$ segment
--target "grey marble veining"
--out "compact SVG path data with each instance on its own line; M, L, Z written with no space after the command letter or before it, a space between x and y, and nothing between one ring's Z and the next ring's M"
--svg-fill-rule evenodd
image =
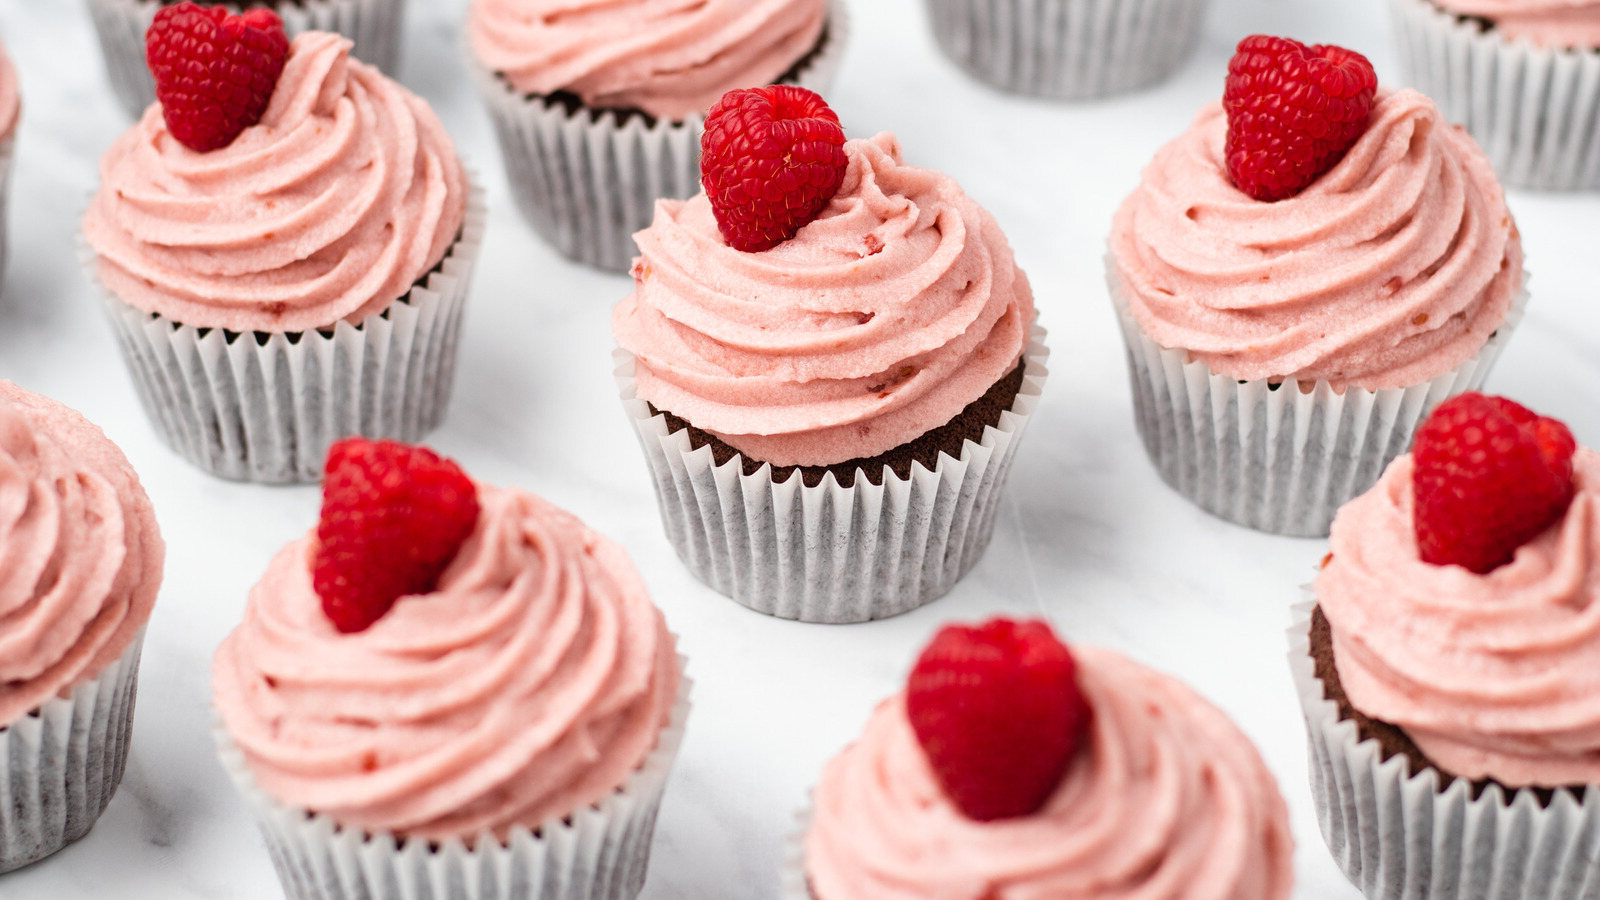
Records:
M1043 612L1071 639L1114 646L1185 679L1227 709L1259 744L1289 799L1299 846L1297 899L1344 900L1357 896L1336 871L1318 835L1305 783L1304 739L1283 653L1289 606L1325 550L1322 541L1265 537L1214 520L1164 488L1135 437L1120 340L1101 276L1110 214L1153 152L1221 92L1223 65L1239 35L1265 30L1362 49L1393 75L1381 0L1217 0L1201 50L1168 85L1116 101L1063 106L1002 96L965 79L933 50L919 0L851 0L856 32L832 100L851 135L896 130L911 161L948 171L997 216L1034 283L1053 352L1045 396L1021 450L991 550L949 597L897 620L847 627L808 626L756 616L697 584L677 562L661 531L643 461L614 395L608 314L630 282L574 267L541 244L512 211L489 128L456 55L465 0L413 0L402 78L434 104L489 188L492 218L466 327L455 405L433 443L485 480L523 485L571 509L627 546L681 638L697 686L688 737L662 811L647 900L757 900L775 895L785 840L823 762L856 735L876 702L897 688L917 650L944 620ZM97 179L97 155L127 123L105 86L86 12L78 0L0 0L0 31L20 69L26 102L10 213L11 259L0 293L0 374L79 408L123 446L148 485L169 544L168 576L146 642L134 746L123 788L90 837L46 862L0 878L0 900L266 900L282 896L260 840L212 753L207 685L211 650L239 617L247 592L277 548L314 523L317 490L223 484L188 467L156 442L73 257L78 216ZM1530 311L1490 384L1568 422L1583 441L1600 445L1600 307L1593 303L1600 197L1513 193L1535 291Z

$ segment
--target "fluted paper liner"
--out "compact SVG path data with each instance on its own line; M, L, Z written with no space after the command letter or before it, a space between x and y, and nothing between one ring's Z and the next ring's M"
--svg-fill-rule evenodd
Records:
M465 49L467 62L490 114L502 152L510 189L521 213L539 235L568 258L602 269L626 273L638 252L632 236L651 224L657 198L687 199L700 191L700 141L705 116L697 114L676 122L646 119L637 113L621 117L612 110L569 109L561 103L522 94ZM830 0L825 38L794 83L826 95L831 86L848 37L849 17L842 0Z
M1411 900L1415 898L1450 898L1454 900L1542 900L1600 896L1600 789L1589 787L1580 799L1565 790L1556 790L1549 806L1542 809L1532 789L1510 791L1493 784L1474 801L1468 780L1456 778L1440 790L1441 772L1431 767L1413 775L1406 757L1397 755L1384 762L1377 740L1361 740L1355 722L1340 719L1337 704L1325 698L1323 684L1316 676L1308 638L1314 600L1296 604L1289 634L1289 662L1307 726L1311 788L1323 836L1342 871L1371 900Z
M915 462L907 478L886 469L881 486L858 474L853 487L843 488L830 472L816 486L805 486L799 472L775 484L769 464L745 476L742 455L716 466L710 446L692 450L686 428L670 434L664 414L651 415L648 403L637 397L633 356L619 349L615 373L626 411L635 428L652 474L664 528L679 557L701 581L749 608L772 616L816 623L854 623L898 615L942 597L981 557L991 538L1003 486L1020 439L1037 404L1047 372L1044 328L1035 325L1024 358L1024 379L1013 405L977 442L965 441L959 459L940 453L935 471Z
M399 60L406 0L286 0L275 7L290 37L307 30L339 32L356 43L351 55L392 75ZM163 4L160 0L88 0L89 12L94 23L105 60L107 76L117 100L130 117L138 118L155 99L154 83L146 62L146 31ZM234 10L258 4L229 0L221 4Z
M1409 449L1414 433L1434 407L1451 396L1480 388L1520 318L1528 298L1525 288L1514 301L1508 315L1477 354L1451 371L1415 386L1374 391L1349 386L1340 393L1321 380L1308 393L1291 381L1275 388L1264 380L1244 381L1213 372L1202 362L1190 360L1187 351L1164 348L1148 337L1133 318L1112 262L1108 260L1108 282L1125 339L1137 428L1152 461L1167 484L1212 515L1264 532L1301 537L1327 536L1337 508L1374 485L1389 462Z
M1166 79L1187 59L1195 47L1209 0L926 0L934 35L944 54L973 77L1009 92L1058 99L1090 99L1132 91Z
M1510 41L1496 31L1446 12L1427 0L1391 0L1390 7L1398 54L1407 82L1435 101L1448 121L1466 126L1504 181L1512 186L1557 190L1600 190L1600 50L1539 47L1524 40Z
M0 874L47 857L87 834L108 804L122 779L131 735L143 636L142 631L117 660L94 678L73 687L67 697L52 699L21 719L0 727L0 770L6 774L0 782Z
M190 326L130 307L107 290L98 276L94 251L83 242L84 267L97 288L141 401L156 431L171 448L199 468L226 479L267 483L314 483L320 481L328 446L349 435L416 442L437 426L445 413L452 388L463 313L487 218L483 191L472 186L462 232L438 268L391 306L354 326L342 320L330 329L294 333L244 334Z
M456 838L442 843L403 839L386 832L372 834L340 828L329 816L283 806L258 787L241 753L219 722L213 730L224 767L251 807L288 900L635 900L645 882L658 809L688 718L692 682L685 676L668 725L661 733L655 750L622 786L598 803L532 829L517 826L504 843L487 831L469 843Z

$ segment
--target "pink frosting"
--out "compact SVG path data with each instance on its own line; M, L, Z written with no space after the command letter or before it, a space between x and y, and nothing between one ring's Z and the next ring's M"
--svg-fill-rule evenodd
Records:
M450 138L427 104L372 67L348 58L351 42L337 34L310 32L299 34L264 119L222 150L201 154L183 147L167 131L159 103L111 146L101 163L101 187L84 220L84 233L98 255L98 273L112 293L128 304L187 325L246 331L294 331L331 326L342 319L355 324L401 297L444 257L462 227L468 195L467 179Z
M637 359L638 396L714 434L753 458L777 465L824 465L881 454L951 420L1017 364L1035 314L1031 290L995 220L943 173L905 165L892 135L847 142L848 170L839 192L824 212L789 241L761 254L735 251L723 241L704 193L686 202L659 200L653 225L635 236L642 254L635 268L636 291L613 312L613 328L618 344Z
M1476 16L1491 20L1497 30L1510 40L1525 39L1539 46L1600 48L1600 0L1434 0L1441 8L1461 16Z
M388 614L363 633L340 635L325 616L309 576L315 535L293 542L275 558L249 598L243 621L218 648L213 665L214 700L222 720L261 788L284 805L328 815L342 826L435 840L472 839L488 829L503 840L514 826L534 828L596 802L621 787L656 746L677 699L681 676L672 636L621 548L594 533L571 515L525 492L480 486L481 519L433 593L402 598Z
M1219 710L1177 681L1106 650L1077 647L1081 684L1095 715L1088 739L1052 799L1035 815L986 823L966 819L941 791L906 717L903 694L879 706L860 740L829 763L814 793L814 821L805 839L806 872L816 900L1064 900L1072 898L1283 900L1291 895L1293 845L1287 809L1270 772L1250 742Z
M78 684L96 677L123 654L149 619L162 577L165 550L150 502L125 456L97 427L59 403L0 380L0 728L16 720Z
M1436 566L1420 560L1413 529L1412 457L1397 458L1374 488L1341 509L1332 526L1332 559L1317 577L1313 590L1331 626L1336 667L1351 703L1365 714L1401 727L1431 761L1451 773L1471 779L1490 778L1508 786L1600 784L1600 453L1580 448L1575 459L1577 495L1563 519L1517 552L1512 562L1481 576L1458 566Z
M466 29L476 57L487 67L502 74L520 93L545 95L560 91L573 92L589 107L637 109L663 120L676 121L707 111L727 90L773 83L818 44L824 25L827 0L472 0Z
M1417 384L1450 371L1475 355L1501 324L1523 284L1521 241L1489 162L1463 130L1447 125L1433 101L1410 89L1379 92L1369 128L1338 164L1298 196L1274 203L1255 201L1233 187L1222 160L1227 121L1219 103L1207 106L1185 133L1159 151L1115 216L1111 238L1114 271L1132 314L1149 337L1163 346L1183 349L1216 372L1244 380L1320 380L1374 390Z
M14 66L6 53L4 46L0 44L0 142L13 136L20 114L21 100L17 74Z

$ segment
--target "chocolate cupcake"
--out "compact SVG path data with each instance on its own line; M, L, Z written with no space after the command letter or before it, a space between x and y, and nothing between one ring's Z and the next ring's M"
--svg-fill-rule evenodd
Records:
M189 462L220 477L271 483L315 482L330 443L349 434L417 440L441 422L450 396L462 318L486 216L481 192L474 187L449 135L426 103L374 68L350 57L351 42L338 34L307 31L294 38L263 113L224 146L201 152L185 146L158 104L109 148L101 164L101 186L84 219L85 267L101 295L142 402L161 437Z
M1292 669L1304 709L1310 742L1312 787L1324 836L1345 874L1371 898L1443 896L1513 900L1581 896L1593 888L1593 860L1600 851L1600 675L1600 626L1593 615L1600 587L1600 453L1577 447L1566 427L1500 398L1468 393L1443 403L1423 426L1413 452L1396 460L1373 489L1342 507L1332 527L1331 550L1290 633Z
M992 532L999 492L1045 377L1043 331L1035 326L1032 292L996 222L946 175L905 164L893 136L843 143L837 192L819 199L817 216L771 248L752 253L731 246L710 196L659 203L653 225L639 233L634 293L613 312L622 393L654 476L664 525L680 556L701 579L746 606L769 614L815 622L856 622L905 612L943 595L980 558ZM794 176L809 185L818 172Z

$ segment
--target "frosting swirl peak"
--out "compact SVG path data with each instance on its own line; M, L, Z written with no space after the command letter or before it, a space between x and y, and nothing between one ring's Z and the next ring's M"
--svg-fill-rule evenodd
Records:
M828 0L473 0L467 23L468 39L480 63L504 76L516 91L540 96L567 90L591 107L637 109L662 120L677 121L706 112L727 90L770 84L785 74L820 41Z
M1402 728L1427 758L1449 773L1470 779L1491 778L1509 787L1600 784L1600 453L1581 447L1574 458L1577 495L1562 519L1516 552L1513 561L1481 576L1459 566L1438 566L1421 561L1414 534L1413 458L1407 454L1394 461L1374 488L1343 507L1332 525L1332 557L1314 582L1315 595L1329 623L1338 675L1352 704L1364 714Z
M1464 132L1447 124L1432 101L1410 89L1379 92L1368 129L1333 169L1295 197L1273 203L1255 201L1233 187L1223 162L1227 120L1220 104L1209 104L1185 133L1159 151L1114 218L1111 241L1114 274L1133 317L1149 337L1165 347L1185 350L1212 370L1239 379L1326 380L1336 388L1350 385L1371 390L1410 386L1448 372L1474 356L1501 324L1522 287L1522 249L1498 182L1483 153Z
M1292 882L1292 845L1287 809L1271 775L1253 746L1220 711L1177 681L1108 651L1075 646L1081 688L1094 713L1090 734L1053 797L1034 815L985 823L967 819L943 794L907 719L903 693L880 705L860 739L828 764L815 791L813 824L805 839L806 874L817 900L1023 900L1027 898L1184 900L1287 900Z
M479 485L480 521L432 593L401 598L391 611L365 632L341 635L323 613L311 576L315 534L292 543L275 558L249 598L243 621L220 646L213 661L213 689L219 715L261 788L284 805L328 815L342 826L433 840L473 839L486 830L503 839L516 825L532 829L600 800L620 787L654 749L676 703L682 676L673 638L623 551L563 511L528 493Z
M285 68L264 117L226 148L202 155L182 146L168 132L158 103L111 146L101 162L101 186L85 218L84 233L98 256L98 273L111 292L130 305L190 326L280 332L329 327L344 319L354 324L386 308L441 261L461 230L468 198L468 182L451 140L427 104L372 67L349 58L350 41L334 33L308 32L295 36Z
M63 405L0 380L0 728L16 720L79 683L95 677L125 652L149 619L162 577L165 550L150 502L126 458L97 427Z
M618 344L635 357L639 396L715 435L752 458L778 465L825 465L882 454L948 422L1011 370L1021 357L1034 316L1032 292L996 222L945 174L903 164L895 138L882 134L845 143L848 166L841 188L823 212L790 240L763 253L741 253L724 243L705 194L686 201L659 200L653 225L635 235L642 254L634 269L636 289L612 314Z

